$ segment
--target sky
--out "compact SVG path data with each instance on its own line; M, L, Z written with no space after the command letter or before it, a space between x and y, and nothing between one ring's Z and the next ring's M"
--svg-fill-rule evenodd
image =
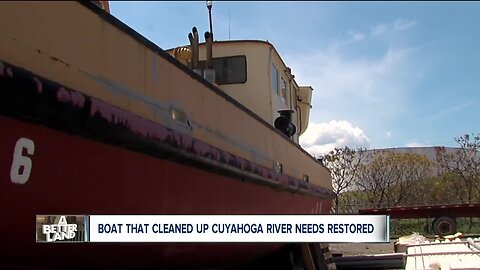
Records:
M273 44L293 73L299 85L309 85L313 86L312 108L308 129L300 138L301 146L314 155L321 155L337 147L363 147L368 149L398 147L431 146L456 146L454 138L467 133L480 134L480 2L241 2L213 1L213 29L215 40L230 40L253 39L266 40ZM200 34L208 30L208 11L204 1L190 2L120 2L110 1L111 14L162 48L166 49L188 44L187 36L193 26L198 27Z

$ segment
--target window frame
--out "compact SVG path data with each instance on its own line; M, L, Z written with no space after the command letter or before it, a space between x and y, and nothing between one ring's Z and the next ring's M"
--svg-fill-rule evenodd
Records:
M284 103L287 104L287 87L288 89L287 83L283 76L280 76L280 86L279 90L281 93L280 97L282 98Z
M243 58L245 63L244 68L244 74L245 79L242 81L231 82L223 83L218 83L217 80L217 72L215 72L215 84L220 85L226 85L241 84L245 84L248 80L248 67L247 59L246 55L233 55L231 56L225 56L212 58L212 66L214 61L221 59L219 60L234 58ZM206 68L206 60L202 60L200 61L199 62L199 66L202 70Z
M279 95L279 73L277 68L273 62L271 64L270 76L271 78L271 84L272 92L273 90L278 97ZM275 86L274 88L273 81L273 70L275 70L275 75L276 79L275 82Z

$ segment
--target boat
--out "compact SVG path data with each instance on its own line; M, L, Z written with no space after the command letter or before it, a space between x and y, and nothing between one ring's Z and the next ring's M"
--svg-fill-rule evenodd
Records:
M214 41L207 34L207 43L198 43L198 32L191 33L191 44L165 51L110 14L107 1L30 2L0 2L0 213L2 217L0 224L2 265L27 268L38 267L98 268L105 267L156 267L175 268L210 267L230 265L255 259L278 251L285 244L231 244L150 244L36 243L35 215L96 215L255 214L330 214L333 195L329 171L317 160L300 147L298 139L307 127L311 100L312 87L298 86L291 71L286 65L273 45L264 41Z

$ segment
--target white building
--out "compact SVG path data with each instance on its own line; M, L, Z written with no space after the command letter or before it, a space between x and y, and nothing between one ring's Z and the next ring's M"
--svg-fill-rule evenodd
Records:
M406 153L410 153L422 155L431 161L433 165L432 172L434 175L438 175L440 172L438 165L436 165L440 154L444 151L448 153L454 153L460 149L455 147L431 146L433 147L407 147L393 148L375 149L367 150L366 153L368 154L372 154L376 152L385 152Z

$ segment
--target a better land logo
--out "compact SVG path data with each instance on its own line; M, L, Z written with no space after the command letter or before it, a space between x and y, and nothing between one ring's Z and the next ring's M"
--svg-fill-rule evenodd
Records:
M77 224L68 224L65 216L61 216L59 222L58 220L58 224L46 225L42 225L42 231L43 233L46 237L46 241L48 242L68 239L72 239L75 237L77 230Z
M37 216L37 242L80 242L84 241L84 216ZM66 221L68 219L70 223Z

